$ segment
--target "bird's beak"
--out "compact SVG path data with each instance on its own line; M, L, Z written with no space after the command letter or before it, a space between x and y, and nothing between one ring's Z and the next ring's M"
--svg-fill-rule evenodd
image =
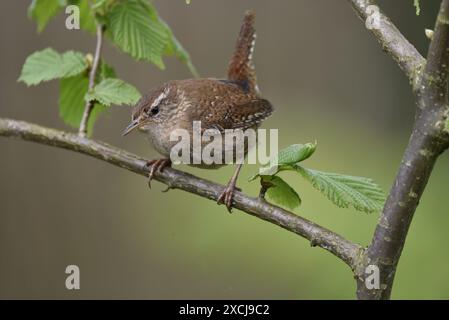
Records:
M126 136L128 134L137 127L138 127L139 123L136 121L132 121L125 129L122 134L122 136Z

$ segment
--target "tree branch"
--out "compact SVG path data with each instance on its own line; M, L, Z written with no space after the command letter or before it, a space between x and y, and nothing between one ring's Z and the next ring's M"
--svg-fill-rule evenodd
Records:
M352 243L341 236L308 220L258 198L250 197L240 192L235 192L233 207L249 214L272 223L309 240L312 246L318 246L330 252L345 262L353 271L358 260L361 249L359 245ZM30 123L0 118L0 136L13 137L70 150L91 156L142 175L148 175L148 170L146 166L147 161L135 155L100 142L95 141L78 135L43 127ZM186 191L216 201L223 190L224 186L217 184L171 168L166 168L160 173L156 172L155 179L165 184L170 188L174 188Z
M425 60L412 44L407 40L393 23L386 15L382 13L374 0L348 0L365 25L368 18L373 22L370 26L370 30L382 47L397 63L409 79L411 84L415 89L420 71L425 62ZM377 7L377 9L373 9L373 5Z
M449 53L449 0L443 0L437 20L434 35L428 52L427 63L419 80L416 94L418 107L412 134L394 183L388 197L371 243L363 256L361 264L356 272L358 276L358 283L357 296L361 299L386 299L390 297L395 274L409 228L414 214L432 171L438 156L449 147L449 137L445 127L448 110L447 103L447 96ZM376 265L380 271L380 288L370 290L366 287L364 269L367 265Z
M92 90L95 85L95 81L100 60L102 47L103 39L104 26L98 23L96 29L97 36L97 40L95 54L93 60L92 66L90 70L89 77L88 91ZM92 99L91 101L86 102L81 122L79 128L79 135L83 137L87 135L88 125L89 118L94 107L95 103Z
M422 86L426 86L428 90L434 90L431 92L425 92L435 94L434 98L439 102L445 102L447 93L449 66L449 1L442 1L439 13L436 22L435 29L428 53L426 66L424 70L423 77Z

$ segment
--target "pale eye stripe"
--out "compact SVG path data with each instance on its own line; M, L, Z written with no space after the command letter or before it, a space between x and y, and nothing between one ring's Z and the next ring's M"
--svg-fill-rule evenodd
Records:
M158 105L161 101L167 97L170 91L170 89L168 88L166 89L155 99L150 107L151 108L152 108Z

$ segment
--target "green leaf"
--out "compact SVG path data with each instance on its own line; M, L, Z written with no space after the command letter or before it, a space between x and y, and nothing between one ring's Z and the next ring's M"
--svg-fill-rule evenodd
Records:
M67 0L69 4L76 5L79 7L80 17L80 28L92 34L94 34L96 31L97 20L103 24L107 19L107 15L109 14L110 8L115 0Z
M162 69L164 68L162 57L168 41L168 36L164 26L160 22L157 17L157 13L151 5L143 1L135 0L121 1L113 7L110 14L108 27L111 33L113 42L120 48L137 60L145 60L153 63Z
M366 178L338 174L319 171L305 168L299 165L295 165L296 170L317 189L323 193L326 197L339 207L347 208L352 205L356 210L368 213L377 212L381 210L385 200L385 195L379 186L370 179Z
M89 0L78 0L76 4L79 6L80 14L80 27L81 29L91 33L95 33L96 29L96 23L95 19L94 12L91 8L89 2Z
M107 78L95 86L91 92L86 95L86 100L89 101L96 100L106 106L110 106L111 104L115 104L119 105L124 104L133 105L139 100L141 96L139 92L136 88L129 84L121 80L117 79Z
M92 9L97 10L105 10L112 1L110 0L96 0L94 4L92 5Z
M308 143L304 144L294 144L287 147L278 152L278 156L275 156L274 162L280 165L291 165L305 160L311 156L315 152L317 144L315 143Z
M299 196L295 190L286 182L281 178L277 176L263 176L261 184L270 186L266 192L266 196L272 201L286 208L293 209L297 207L301 204L301 200Z
M169 41L167 43L164 53L168 56L172 56L172 55L176 57L183 63L187 66L189 70L195 78L200 77L196 69L191 60L190 56L187 51L186 51L178 40L174 35L171 29L165 21L160 18L158 19L164 27L167 33Z
M116 78L116 73L114 69L114 68L107 64L103 61L102 60L100 66L96 81L98 83L106 79L107 78Z
M70 77L79 74L87 69L88 65L83 54L79 52L69 51L62 54L61 59L61 72L60 77Z
M29 85L36 85L42 81L46 81L55 79L59 77L61 73L60 66L60 61L61 57L59 53L50 48L35 52L28 57L25 62L22 68L21 77L20 75L19 80Z
M84 98L88 89L88 83L89 81L87 75L81 74L79 75L62 79L60 83L59 110L59 114L65 123L74 128L78 128L80 124L84 110L85 104ZM88 122L88 134L92 134L93 126L100 113L104 111L107 108L98 103L94 107Z
M38 32L42 32L52 17L53 18L60 11L65 4L65 1L59 0L33 0L28 8L28 17L36 21L38 26Z
M80 73L87 69L88 66L82 54L78 52L68 51L62 55L50 48L35 52L28 57L25 62L18 80L24 82L29 86L32 85L36 85L43 81L47 81L59 78L70 77Z
M78 128L80 124L83 115L86 102L85 99L88 89L88 84L89 82L87 73L83 73L72 77L63 78L60 83L59 109L59 113L64 122L74 128ZM94 124L100 113L104 112L107 108L106 106L97 102L95 104L88 122L88 136L92 133ZM97 81L100 82L108 78L116 77L114 69L101 60L99 70L97 77Z
M317 144L315 143L298 144L294 144L287 147L279 151L277 155L272 158L267 166L264 166L259 169L259 173L250 178L250 181L253 180L259 176L270 175L274 175L283 170L295 170L291 166L295 164L305 160L311 156L315 152Z
M77 129L81 121L84 110L85 103L84 98L88 88L88 77L83 75L78 75L72 77L63 79L60 81L59 112L60 116L65 123Z

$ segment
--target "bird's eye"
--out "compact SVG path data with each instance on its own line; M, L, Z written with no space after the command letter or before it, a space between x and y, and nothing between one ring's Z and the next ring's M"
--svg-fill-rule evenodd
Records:
M151 109L150 111L152 115L155 115L159 113L159 106L156 106L152 108Z

